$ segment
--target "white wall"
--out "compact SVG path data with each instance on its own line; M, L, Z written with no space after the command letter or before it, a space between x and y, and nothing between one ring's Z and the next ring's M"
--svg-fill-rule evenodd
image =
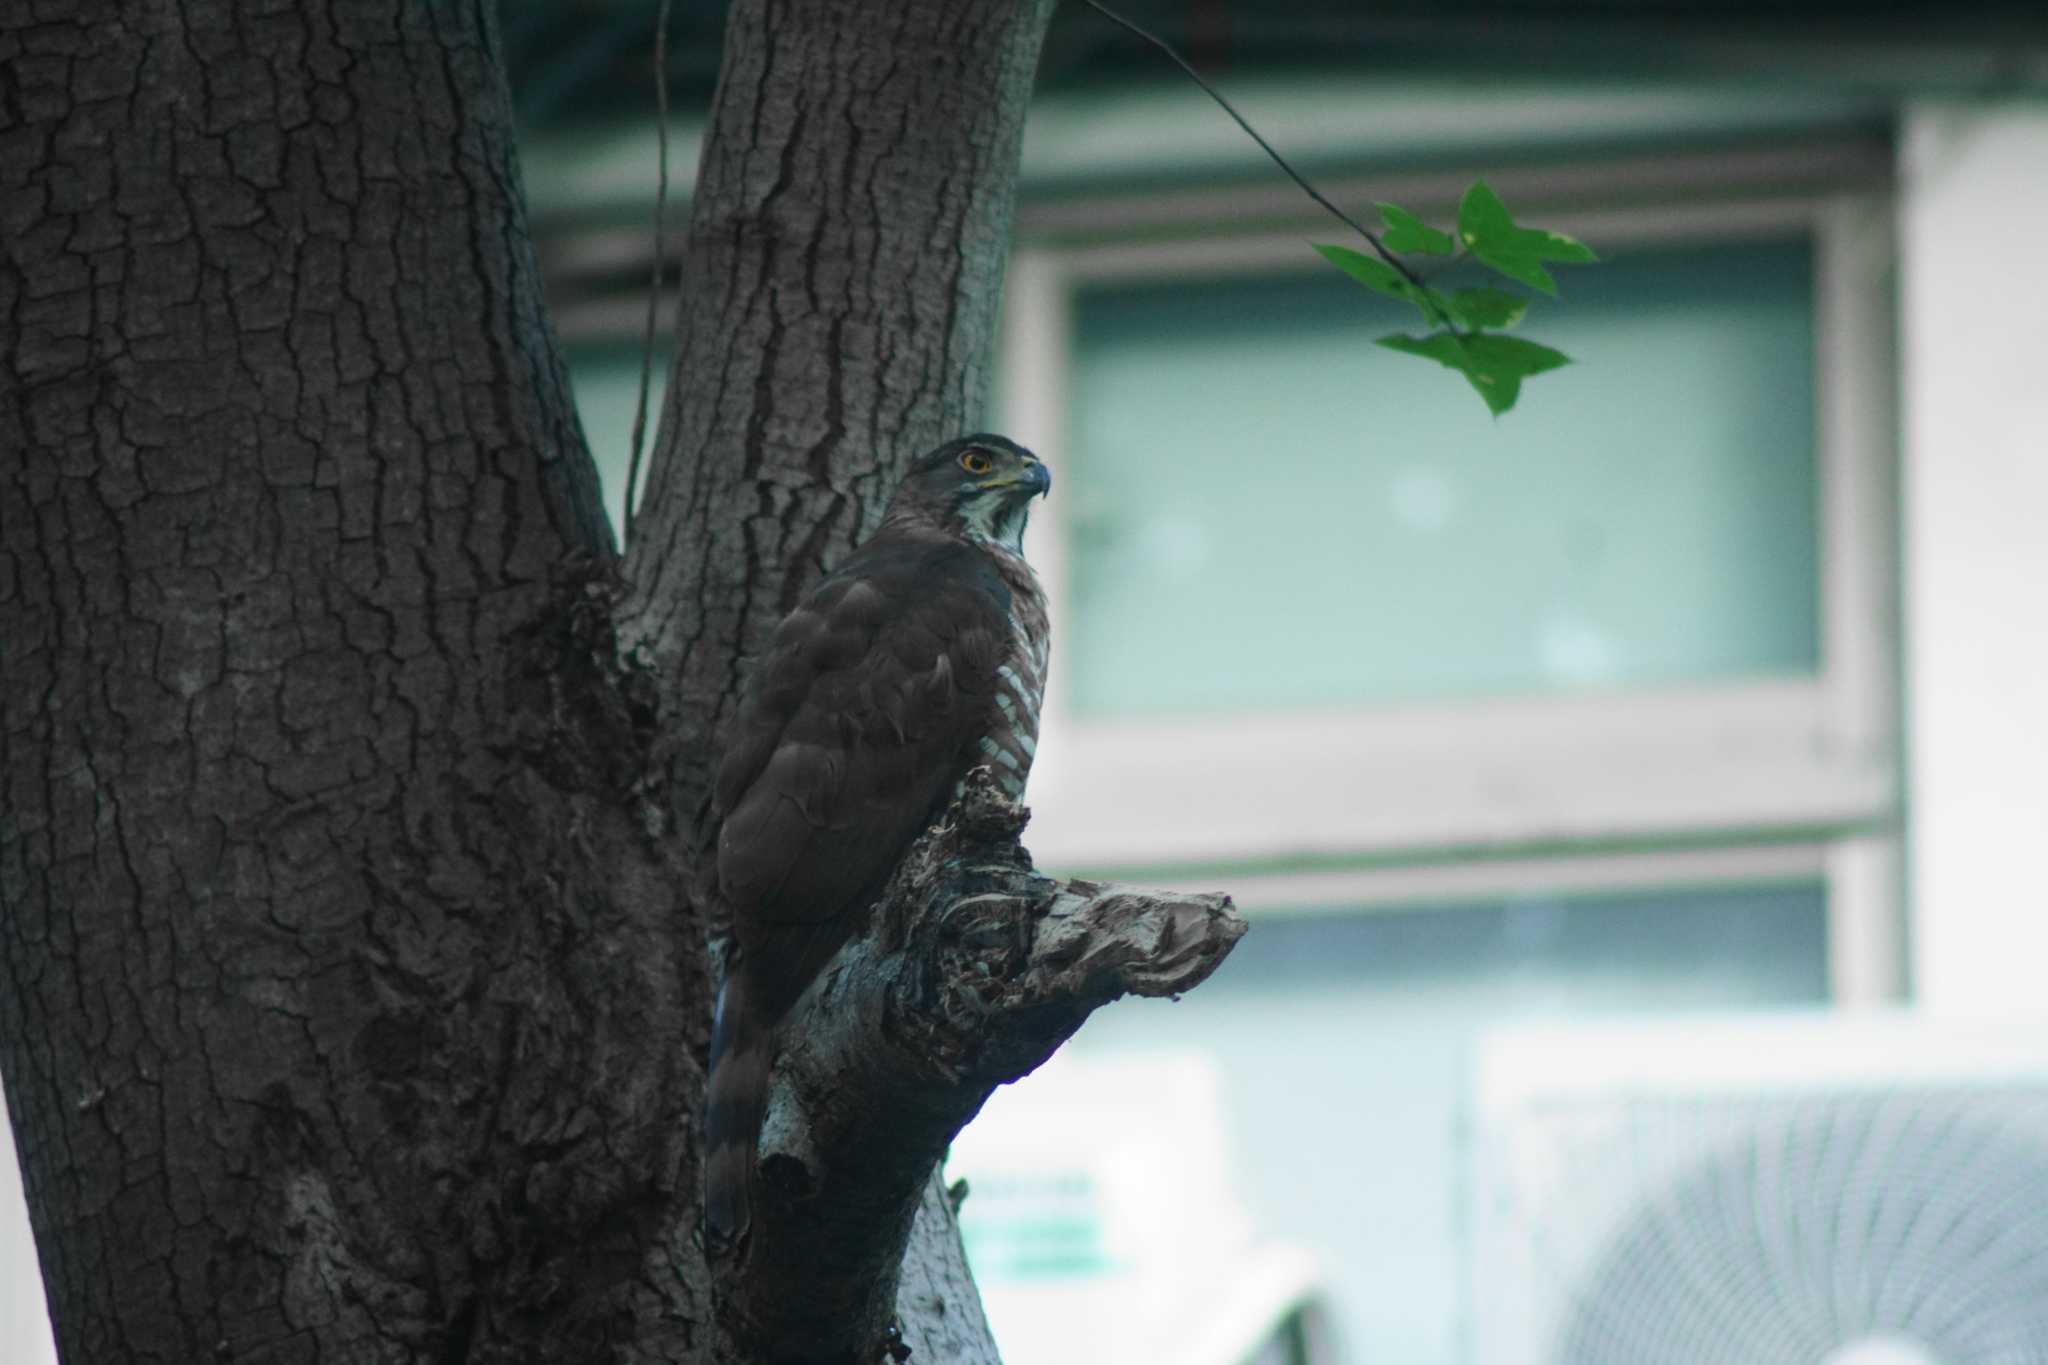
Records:
M1907 110L1901 154L1901 250L1905 672L1909 763L1909 877L1916 995L1932 1009L1978 1010L2048 1007L2048 572L2048 103L1926 103Z
M56 1357L43 1297L4 1097L0 1097L0 1361L8 1365L55 1365Z

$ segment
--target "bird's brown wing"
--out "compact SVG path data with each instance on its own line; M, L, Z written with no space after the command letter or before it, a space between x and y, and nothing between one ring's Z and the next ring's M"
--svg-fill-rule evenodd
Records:
M732 909L735 944L719 1003L707 1097L705 1219L713 1238L729 1243L743 1236L751 1218L757 1142L766 1099L775 1025L845 940L911 843L941 810L976 755L1009 636L1009 592L986 556L963 544L877 537L858 550L779 625L749 687L717 776L719 888Z
M737 943L754 970L761 1008L785 1009L852 927L836 923L872 901L907 847L938 814L973 760L988 719L999 666L1009 646L1009 592L984 553L956 541L896 541L879 536L858 551L778 627L734 728L716 786L723 817L717 850L720 887L732 908Z

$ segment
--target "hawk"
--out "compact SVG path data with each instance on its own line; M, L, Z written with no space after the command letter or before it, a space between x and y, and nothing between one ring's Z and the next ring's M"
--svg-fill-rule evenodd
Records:
M705 1222L714 1238L730 1246L749 1227L758 1141L777 1024L859 924L911 843L943 813L969 771L986 764L1012 799L1021 798L1033 757L1049 647L1046 600L1020 546L1031 499L1050 491L1050 472L1031 452L1000 436L980 434L949 442L917 459L887 505L881 526L778 624L746 687L716 775L716 885L732 914L732 938L714 1026L705 1128Z

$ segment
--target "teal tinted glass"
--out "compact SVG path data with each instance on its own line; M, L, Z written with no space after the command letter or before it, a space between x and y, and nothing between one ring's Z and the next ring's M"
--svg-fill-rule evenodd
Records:
M1209 1055L1219 1071L1232 1180L1259 1238L1310 1248L1317 1258L1341 1334L1361 1361L1459 1365L1477 1288L1467 1278L1472 1066L1482 1031L1515 1023L1823 1006L1827 997L1826 890L1814 881L1768 886L1642 892L1609 896L1524 895L1489 904L1393 913L1260 918L1210 980L1178 1002L1131 1002L1097 1012L1068 1046L1078 1056L1194 1049Z
M1455 373L1372 346L1374 337L1414 328L1415 315L1330 271L1084 286L1075 301L1069 467L1061 470L1073 593L1059 626L1076 708L1091 715L1424 699L1699 683L1812 673L1818 662L1812 247L1799 241L1612 252L1602 266L1562 271L1563 301L1539 301L1527 332L1579 362L1525 384L1520 406L1496 422Z

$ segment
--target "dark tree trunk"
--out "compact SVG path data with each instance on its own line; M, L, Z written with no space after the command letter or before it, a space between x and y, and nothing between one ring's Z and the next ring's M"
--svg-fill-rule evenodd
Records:
M681 843L699 849L707 835L711 745L737 697L737 663L828 565L873 527L903 466L914 454L982 424L1025 109L1052 0L895 0L881 5L825 0L738 0L731 12L719 89L694 194L674 375L629 570L635 586L630 628L654 657L681 750L668 767ZM892 1214L841 1244L838 1255L799 1258L822 1278L791 1281L768 1265L729 1267L721 1302L741 1305L732 1327L765 1355L827 1356L835 1343L869 1351L898 1292L894 1270L905 1254L899 1190L880 1199ZM929 1188L898 1310L910 1345L943 1362L996 1360L945 1199ZM738 1293L731 1279L757 1271L756 1295ZM749 1308L781 1315L770 1331Z
M705 746L736 696L734 665L818 575L872 527L908 459L982 423L1026 103L1051 0L738 0L730 14L724 67L693 200L675 373L629 569L636 586L634 628L657 659L684 735ZM701 815L710 775L702 747L675 766L683 812Z
M695 902L711 755L749 644L871 521L906 458L980 420L1024 103L1051 0L740 0L693 217L678 363L637 547L617 562L538 294L487 5L428 0L5 0L0 35L0 1055L54 1320L68 1361L847 1361L872 1359L892 1304L922 1362L994 1360L931 1163L992 1085L1029 1068L1107 997L1187 989L1240 931L1222 903L1047 883L1017 853L1015 811L987 810L928 842L891 902L896 938L864 940L840 1024L791 1057L771 1121L803 1196L770 1201L761 1257L708 1264L699 1239L696 1128L711 993L703 909ZM820 1076L858 1064L867 1093L819 1106Z
M687 1165L706 992L702 942L674 919L676 876L635 809L643 722L611 687L601 585L612 547L539 298L486 6L365 0L286 6L218 0L41 0L6 6L0 32L0 522L0 773L0 1049L54 1322L67 1360L411 1360L678 1355L704 1305L684 1245L694 1206Z

